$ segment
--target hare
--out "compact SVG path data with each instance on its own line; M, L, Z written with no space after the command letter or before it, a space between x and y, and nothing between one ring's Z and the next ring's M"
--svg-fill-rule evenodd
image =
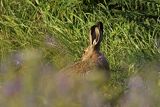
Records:
M102 40L103 36L103 23L101 22L96 23L94 26L92 26L90 30L89 37L90 42L88 47L84 50L84 54L82 55L81 60L63 69L62 70L62 71L76 73L80 73L84 74L90 72L88 71L92 71L96 69L97 71L97 69L101 71L101 70L106 72L105 73L108 77L109 75L109 70L110 70L108 61L107 60L104 55L100 52L100 44Z

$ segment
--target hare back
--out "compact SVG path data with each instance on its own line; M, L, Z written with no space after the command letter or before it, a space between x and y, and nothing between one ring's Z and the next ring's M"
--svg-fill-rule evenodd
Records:
M66 72L68 74L75 74L79 73L77 74L83 74L81 75L85 74L84 75L89 73L90 72L97 71L101 71L106 72L104 73L108 75L109 71L109 66L107 61L103 58L100 58L95 61L95 60L80 61L79 61L74 64L67 67L63 69L63 72Z
M96 63L89 61L79 61L63 69L64 72L71 73L80 73L84 74L94 69L95 69L95 67Z

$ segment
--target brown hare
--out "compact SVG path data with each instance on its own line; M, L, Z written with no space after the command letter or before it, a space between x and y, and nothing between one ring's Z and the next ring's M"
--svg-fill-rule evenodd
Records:
M84 50L84 53L80 61L77 62L72 65L69 66L61 70L63 71L73 73L77 73L84 74L94 70L97 70L104 71L107 76L109 76L109 64L107 60L104 55L100 52L100 44L102 40L103 36L103 24L102 22L98 22L98 23L91 27L89 36L90 42L89 46Z

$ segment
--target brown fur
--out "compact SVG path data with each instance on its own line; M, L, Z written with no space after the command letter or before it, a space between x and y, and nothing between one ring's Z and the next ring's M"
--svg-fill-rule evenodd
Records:
M103 26L102 22L98 22L97 24L91 27L90 34L89 33L90 39L90 45L86 48L84 53L80 61L76 62L76 63L65 68L63 70L67 72L74 73L80 73L84 74L90 71L96 70L105 71L105 75L106 73L108 77L109 75L109 70L110 70L108 61L107 60L104 55L100 52L100 44L102 40L103 32Z

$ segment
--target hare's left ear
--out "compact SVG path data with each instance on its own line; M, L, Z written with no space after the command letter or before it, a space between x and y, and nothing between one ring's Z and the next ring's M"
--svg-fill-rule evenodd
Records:
M99 29L100 36L99 39L99 43L102 41L103 37L103 23L102 22L98 22L96 25Z
M90 45L94 45L94 46L98 44L100 44L100 43L102 40L103 29L103 25L102 22L98 22L97 24L91 27L90 34Z

